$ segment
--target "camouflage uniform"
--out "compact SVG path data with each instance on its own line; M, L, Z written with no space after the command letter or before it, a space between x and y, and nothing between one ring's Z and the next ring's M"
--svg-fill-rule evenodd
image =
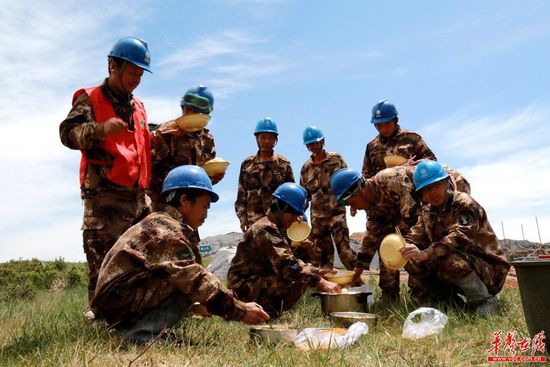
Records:
M379 250L380 244L383 238L390 233L395 233L395 227L399 226L401 233L405 236L418 219L421 204L419 198L415 193L415 188L413 184L414 167L405 165L382 170L370 179L374 202L367 211L367 231L363 241L361 249L357 256L357 265L367 270L375 252ZM399 271L389 270L381 263L379 284L384 293L394 297L399 294ZM469 182L457 171L446 167L452 181L458 183L458 189L469 192Z
M161 135L157 133L157 143L152 152L153 160L152 175L152 179L149 196L150 196L155 210L164 210L168 207L160 199L163 181L170 170L181 165L196 165L201 166L206 162L216 157L216 152L213 135L206 128L196 132L190 132L183 136Z
M245 233L243 238L238 246L236 254L231 263L228 273L228 285L241 300L248 302L253 301L259 303L271 317L279 317L282 311L290 309L301 297L308 285L313 287L320 281L320 277L317 273L319 269L298 259L293 255L284 229L273 223L273 214L269 210L267 216L254 223Z
M87 260L89 269L88 297L90 301L93 296L99 270L105 255L121 235L132 225L148 214L150 209L146 201L145 191L136 186L128 188L112 182L106 178L110 167L92 164L88 164L84 183L81 188L81 195L84 206L84 215L82 227L83 233L83 245ZM59 126L61 142L68 148L82 150L86 152L88 158L108 162L112 162L112 157L102 149L96 146L103 140L95 135L96 124L90 99L86 93L81 93L74 102L72 108L67 117ZM123 100L110 89L105 82L102 87L103 92L112 105L118 117L128 123L132 112L132 95L127 100Z
M260 161L259 152L256 155L247 157L242 163L239 176L237 199L235 203L235 210L241 224L248 227L266 215L272 200L272 193L282 184L286 182L294 182L294 178L290 162L284 157L274 152L271 159L267 161Z
M384 156L398 155L408 159L414 157L415 160L426 159L436 160L436 157L423 140L422 137L415 132L403 129L398 126L394 135L388 138L379 135L367 144L363 164L362 173L365 178L370 178L380 171L386 168L384 161Z
M199 302L207 308L210 313L218 315L230 320L241 320L244 316L244 311L236 307L235 300L230 291L224 291L220 282L214 275L204 269L195 256L198 246L193 229L187 225L176 210L169 212L154 212L126 231L107 254L102 265L92 306L112 325L125 329L130 327L175 295L183 296L188 302L180 302L184 306L189 306L193 302ZM185 314L187 308L183 308L180 315Z
M311 202L311 215L312 227L311 240L317 249L320 257L313 260L314 265L333 269L334 257L334 242L337 248L339 257L346 268L352 270L355 262L355 252L350 246L349 232L346 220L346 212L345 207L338 204L330 186L330 178L337 170L348 167L340 154L325 151L326 157L320 164L314 163L311 157L304 164L301 170L300 185L305 188L308 194L308 198Z
M405 238L408 243L415 244L418 248L427 252L429 260L421 262L410 261L405 267L409 274L409 285L412 295L416 298L448 299L457 289L452 285L454 281L462 279L474 271L486 286L491 295L495 295L501 290L510 266L503 251L498 244L496 236L487 218L485 211L472 197L465 193L455 192L450 194L443 208L439 209L428 205L423 207L417 223L411 229Z

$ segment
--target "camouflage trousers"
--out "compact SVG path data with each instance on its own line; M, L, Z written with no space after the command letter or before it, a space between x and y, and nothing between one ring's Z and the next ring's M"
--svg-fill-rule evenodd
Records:
M193 302L186 296L178 290L168 277L156 275L146 272L137 270L133 273L125 274L114 280L105 287L96 293L91 305L95 312L106 320L108 324L122 330L129 328L148 314L158 309L162 309L162 305L171 298L176 297L185 301L186 307L180 311L186 312L189 307Z
M355 266L356 253L350 246L349 230L346 221L346 213L326 218L312 217L312 231L310 238L316 248L317 258L312 264L316 266L326 268L333 268L334 262L334 246L335 244L339 256L346 269L353 270Z
M148 215L150 211L144 191L139 189L112 186L103 186L93 189L82 189L82 195L84 206L84 215L82 227L83 233L83 246L89 267L88 280L88 298L90 303L93 297L101 264L105 256L122 234L131 226Z
M394 227L393 222L377 218L370 218L369 216L366 226L366 232L362 244L362 248L359 253L357 259L357 265L367 269L375 253L379 250L382 239L387 235L394 232ZM381 259L379 259L380 268L379 281L379 285L382 290L383 296L391 298L395 298L399 297L400 285L399 271L390 269L385 267Z
M265 311L269 314L271 318L278 318L282 312L291 308L301 297L307 289L308 284L301 283L284 280L275 275L272 275L259 278L245 283L236 289L232 289L236 297L240 300L246 302L255 302L261 305Z
M473 271L478 275L481 280L486 286L491 295L495 295L502 289L509 269L509 265L500 263L495 265L489 263L477 256L469 253L453 252L445 256L438 258L437 261L432 261L420 263L410 262L405 266L405 270L409 273L409 278L408 283L412 297L420 300L427 299L439 301L449 300L457 293L461 293L460 289L453 285L455 281L460 280L464 278Z

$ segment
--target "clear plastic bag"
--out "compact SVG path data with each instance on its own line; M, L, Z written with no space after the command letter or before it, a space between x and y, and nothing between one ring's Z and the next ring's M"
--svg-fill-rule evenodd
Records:
M368 332L368 325L363 322L356 322L347 329L330 329L306 328L295 337L294 343L297 348L306 350L315 348L326 349L343 348L354 344L362 335L366 335Z
M422 307L410 313L404 323L402 337L408 339L414 340L438 333L442 331L448 320L447 316L435 308ZM419 322L414 322L413 320L418 314L421 318Z

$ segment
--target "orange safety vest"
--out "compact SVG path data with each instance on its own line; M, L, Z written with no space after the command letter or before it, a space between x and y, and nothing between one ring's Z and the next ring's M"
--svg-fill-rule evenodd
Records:
M132 116L134 124L134 131L123 130L113 135L107 136L97 145L113 157L112 165L107 175L109 180L121 186L132 187L138 182L139 187L144 189L149 187L151 171L151 154L150 137L146 113L142 102L134 97L132 101L134 108ZM101 90L101 86L78 90L73 97L73 104L81 93L85 93L89 96L96 122L103 123L113 117L117 117L112 105L106 98ZM80 185L84 184L88 164L107 165L108 163L100 160L88 159L85 151L83 149L80 167Z

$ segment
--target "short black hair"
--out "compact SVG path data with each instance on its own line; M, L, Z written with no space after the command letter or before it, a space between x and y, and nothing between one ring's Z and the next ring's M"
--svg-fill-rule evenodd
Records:
M184 188L182 189L177 189L166 192L163 196L167 204L168 204L176 208L180 206L180 199L182 195L185 195L191 203L194 203L199 196L209 193L205 190L193 188ZM170 197L171 200L167 200L167 196L172 192L176 193Z
M109 65L111 61L113 61L117 70L121 70L121 68L125 65L126 61L126 60L116 57L112 57L112 56L108 58L108 72L110 76L110 70Z

